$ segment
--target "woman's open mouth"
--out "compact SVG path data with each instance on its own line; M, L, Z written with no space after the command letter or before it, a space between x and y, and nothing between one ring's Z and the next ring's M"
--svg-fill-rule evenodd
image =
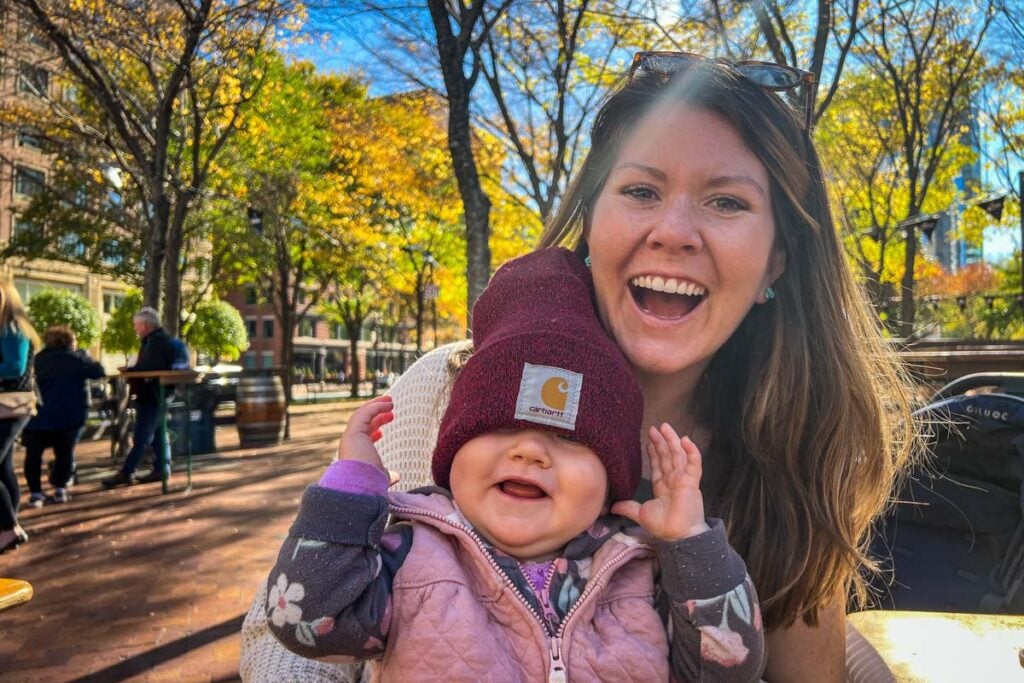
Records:
M539 499L547 496L546 492L537 485L525 480L513 479L509 479L503 481L498 484L498 488L506 495L516 498L527 499Z
M629 290L634 300L640 309L646 313L662 319L676 319L684 317L696 308L707 296L707 290L697 284L673 278L666 279L659 276L639 276L630 279Z

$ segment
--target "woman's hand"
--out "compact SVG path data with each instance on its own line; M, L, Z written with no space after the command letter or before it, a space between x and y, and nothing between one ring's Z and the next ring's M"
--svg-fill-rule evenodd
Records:
M654 537L664 540L673 541L698 535L710 529L705 520L703 500L699 487L702 470L701 454L695 444L687 437L680 438L669 424L663 423L659 429L653 426L649 427L647 452L650 464L654 497L642 504L636 501L621 501L613 505L610 511L628 518L639 524Z
M338 460L358 460L374 465L386 471L374 443L381 438L381 427L394 419L393 404L390 396L381 396L366 402L353 413L349 420L339 445Z

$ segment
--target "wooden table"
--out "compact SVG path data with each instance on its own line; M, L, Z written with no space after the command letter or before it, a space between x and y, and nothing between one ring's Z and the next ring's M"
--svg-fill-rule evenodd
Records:
M0 578L0 612L28 602L33 597L33 589L30 583L26 581L16 579Z
M860 683L915 682L939 683L1024 681L1024 616L876 610L854 613L847 616L848 680Z
M161 410L161 425L168 436L167 427L167 403L165 399L165 387L170 386L183 385L185 389L185 405L186 415L185 428L187 472L187 482L184 493L190 492L192 484L192 465L190 440L191 424L191 418L189 400L189 390L190 386L201 382L205 374L192 370L127 371L121 370L120 375L126 379L159 379L159 402ZM162 471L162 493L166 494L170 492L168 479L170 464L171 448L168 444L168 467Z

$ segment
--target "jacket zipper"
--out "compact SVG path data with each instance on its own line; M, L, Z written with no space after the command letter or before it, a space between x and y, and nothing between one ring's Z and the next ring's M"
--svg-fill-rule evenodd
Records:
M466 534L477 544L488 563L512 591L516 598L538 622L547 639L549 647L549 681L555 683L567 683L567 674L562 657L562 644L567 625L587 596L592 593L600 578L620 565L641 549L653 550L653 546L641 542L626 548L601 567L597 573L588 580L585 588L563 618L556 634L551 635L546 623L493 558L487 550L483 539L472 529L454 523L440 514L403 507L392 504L392 511L396 510L410 516L428 517L439 521L450 527ZM553 573L549 572L549 576L545 582L545 600Z

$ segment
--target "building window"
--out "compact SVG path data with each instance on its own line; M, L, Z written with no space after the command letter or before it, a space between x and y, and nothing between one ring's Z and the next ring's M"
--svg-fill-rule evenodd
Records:
M275 322L273 318L264 318L262 322L263 324L263 337L266 339L272 339L274 336Z
M17 89L18 93L23 93L38 96L48 95L50 75L48 70L42 67L22 62L19 67L19 75Z
M15 169L15 194L24 197L31 197L36 195L43 189L45 182L45 173L40 170L19 166Z
M256 305L258 297L257 296L256 287L250 286L245 288L245 303L248 305Z
M12 238L18 240L34 240L42 237L39 227L34 223L17 215L12 218Z
M125 294L122 292L110 291L103 291L102 298L103 313L108 316L120 307L125 298Z
M311 337L315 336L315 319L307 317L303 317L299 323L299 327L298 336L305 337Z
M257 360L257 356L256 352L248 351L243 354L242 359L242 363L245 369L252 369L256 368Z
M81 258L85 253L85 246L81 239L77 234L70 233L61 236L58 241L58 245L61 253L71 258Z
M49 44L43 32L37 25L32 16L25 12L18 12L18 40L31 43L39 47L48 48Z
M123 246L119 239L114 238L110 238L101 242L100 247L100 254L102 263L106 266L112 268L116 268L122 265L124 261Z
M32 129L20 128L17 133L17 146L32 149L38 151L42 151L42 142Z
M262 368L270 368L274 366L274 351L265 351L261 353L262 357Z
M257 339L257 323L255 319L251 318L245 319L245 323L248 339L251 341Z
M57 289L68 290L82 295L82 286L58 282L53 282L30 279L15 279L15 287L19 294L23 302L27 304L34 296L47 289Z

